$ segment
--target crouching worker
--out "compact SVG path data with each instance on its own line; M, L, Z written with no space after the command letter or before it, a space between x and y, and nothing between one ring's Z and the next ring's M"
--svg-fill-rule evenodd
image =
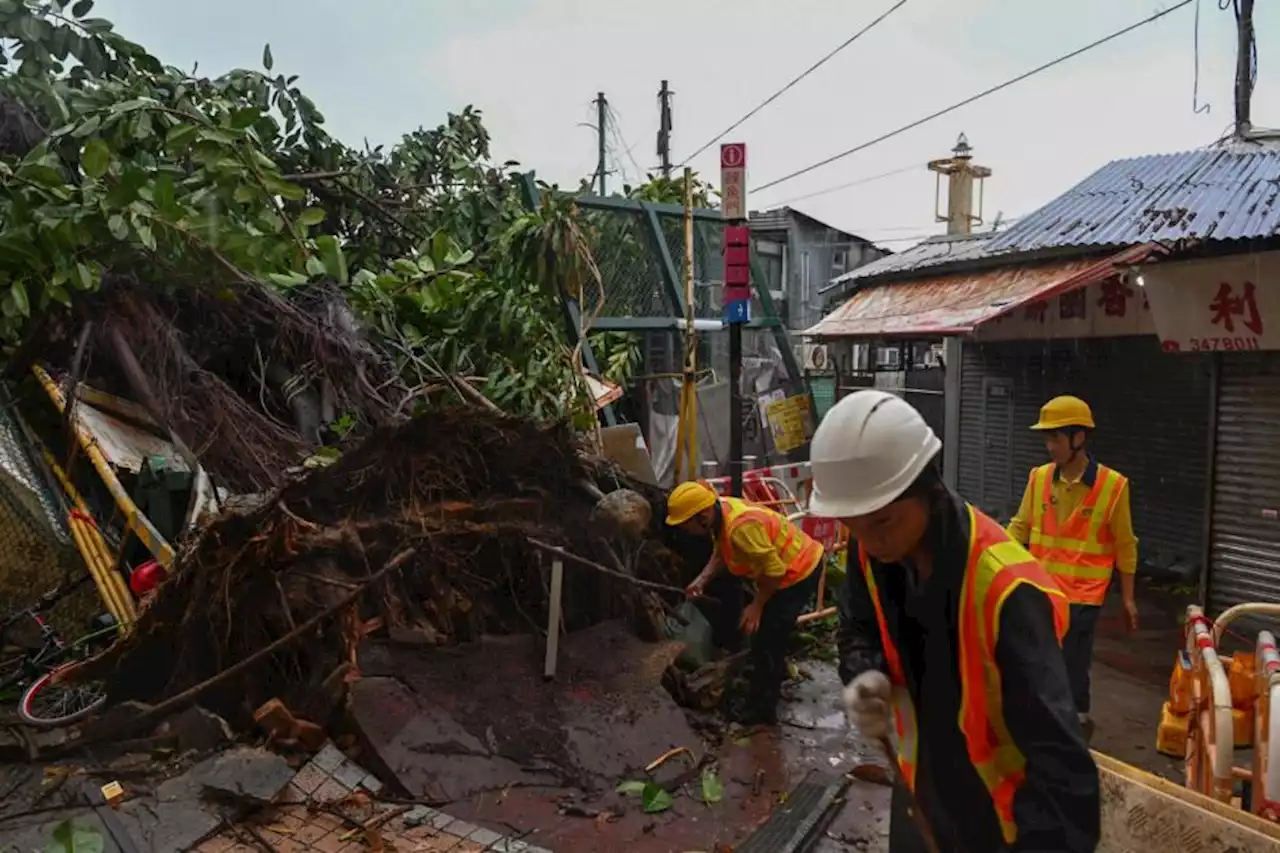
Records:
M838 598L840 671L848 717L869 740L888 738L896 746L899 776L916 801L895 787L891 818L890 852L925 850L909 809L918 808L942 851L1059 851L1077 853L1096 850L1101 827L1098 771L1085 744L1069 685L1060 644L1069 620L1067 601L1041 566L995 522L944 486L933 462L942 444L913 406L888 393L866 389L844 398L823 419L810 446L814 485L809 512L842 520L856 545L861 571L851 567Z
M669 496L667 524L678 527L695 536L709 536L714 544L711 559L687 589L689 597L699 597L722 569L754 584L754 598L736 613L724 611L735 603L719 601L721 618L736 618L741 632L749 638L749 696L744 707L733 710L736 721L746 725L774 725L777 721L777 709L786 675L786 651L797 620L815 594L824 548L780 513L736 498L719 497L711 486L698 482L685 482L676 487Z

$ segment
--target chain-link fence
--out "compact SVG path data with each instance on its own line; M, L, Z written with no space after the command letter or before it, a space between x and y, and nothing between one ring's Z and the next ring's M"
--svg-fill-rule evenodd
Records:
M35 459L12 410L0 406L0 617L33 603L41 596L87 573L69 536L63 506L39 463ZM53 627L69 638L85 634L91 619L103 609L94 585L89 581L54 605L47 617ZM10 639L25 643L38 641L38 630L33 621L23 621L14 626Z

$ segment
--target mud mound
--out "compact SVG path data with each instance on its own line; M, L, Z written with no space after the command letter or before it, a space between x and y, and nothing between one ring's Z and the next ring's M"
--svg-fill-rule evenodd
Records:
M157 701L200 683L259 650L336 603L406 548L416 549L405 565L373 584L353 607L201 699L202 704L243 723L260 703L278 696L301 714L324 720L354 672L355 654L362 637L376 630L423 646L470 640L484 633L532 632L546 625L549 568L527 540L530 535L597 559L601 545L588 520L595 502L581 483L595 479L567 428L548 430L478 409L445 409L376 433L334 464L284 488L253 512L222 517L208 528L143 614L135 632L85 668L84 676L108 678L112 700ZM564 600L566 625L571 631L629 611L637 591L628 583L592 572L570 569ZM660 562L646 561L638 571L649 580L671 580Z

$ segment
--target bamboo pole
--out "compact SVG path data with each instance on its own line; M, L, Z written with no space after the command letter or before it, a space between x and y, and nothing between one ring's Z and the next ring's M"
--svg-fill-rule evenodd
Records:
M92 435L73 418L71 426L79 444L84 450L124 517L126 526L133 532L147 549L167 571L173 570L174 552L172 547L139 509L124 488ZM40 365L32 365L32 371L61 414L65 414L67 407L65 395L52 378Z

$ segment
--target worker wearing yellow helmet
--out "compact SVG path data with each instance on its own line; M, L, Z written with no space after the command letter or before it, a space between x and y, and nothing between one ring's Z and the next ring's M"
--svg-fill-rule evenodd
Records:
M1122 600L1129 630L1137 630L1139 619L1134 590L1138 543L1132 528L1128 480L1118 472L1099 463L1086 445L1096 423L1088 403L1075 396L1057 396L1043 405L1038 422L1030 428L1041 433L1051 462L1031 470L1020 508L1008 527L1010 536L1028 547L1055 580L1070 601L1070 627L1062 645L1078 715L1088 736L1094 727L1090 717L1090 669L1098 619L1115 569L1119 569Z
M786 675L786 651L797 620L815 594L824 547L779 512L735 498L721 497L705 482L688 482L679 485L669 494L667 524L696 536L710 537L713 547L711 559L687 589L689 597L700 597L723 568L738 579L754 582L754 597L739 613L719 614L721 618L735 618L741 631L751 639L749 654L749 692L745 706L731 710L736 721L746 725L774 725L777 721L777 709ZM733 602L720 600L719 605L733 607Z

